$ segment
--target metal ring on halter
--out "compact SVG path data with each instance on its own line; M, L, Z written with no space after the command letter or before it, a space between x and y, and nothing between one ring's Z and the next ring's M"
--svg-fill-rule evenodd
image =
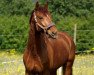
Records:
M44 27L37 22L37 20L36 15L34 10L34 17L35 21L39 27L41 27L43 30L47 30L51 27L55 25L53 22L46 27Z
M48 25L47 30L51 27L55 25L53 22L52 23Z

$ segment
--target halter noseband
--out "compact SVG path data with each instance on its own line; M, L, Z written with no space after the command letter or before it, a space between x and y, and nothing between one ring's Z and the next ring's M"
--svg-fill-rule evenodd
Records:
M35 21L39 27L43 29L43 30L47 30L53 26L56 25L52 22L46 27L45 27L38 23L35 12L34 10L34 17Z

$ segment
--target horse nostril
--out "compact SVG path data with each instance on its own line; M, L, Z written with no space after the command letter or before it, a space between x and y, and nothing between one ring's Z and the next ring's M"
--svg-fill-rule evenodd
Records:
M55 35L58 33L56 32L51 32Z
M52 33L49 29L47 33L49 34L53 34Z

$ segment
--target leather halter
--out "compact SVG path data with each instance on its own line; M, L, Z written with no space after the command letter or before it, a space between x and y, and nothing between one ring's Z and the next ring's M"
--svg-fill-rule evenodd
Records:
M37 18L34 10L34 18L37 25L41 28L46 31L47 30L56 24L53 23L52 21L48 26L45 27L38 23Z

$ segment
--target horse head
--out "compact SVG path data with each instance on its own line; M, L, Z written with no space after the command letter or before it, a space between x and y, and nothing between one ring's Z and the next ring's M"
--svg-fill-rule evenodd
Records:
M50 36L50 37L55 38L56 38L57 34L57 28L56 28L54 23L52 21L51 15L49 11L48 10L48 2L43 6L41 6L37 1L35 8L33 12L33 21L34 21L36 26L35 26L37 31L39 32L43 32Z

